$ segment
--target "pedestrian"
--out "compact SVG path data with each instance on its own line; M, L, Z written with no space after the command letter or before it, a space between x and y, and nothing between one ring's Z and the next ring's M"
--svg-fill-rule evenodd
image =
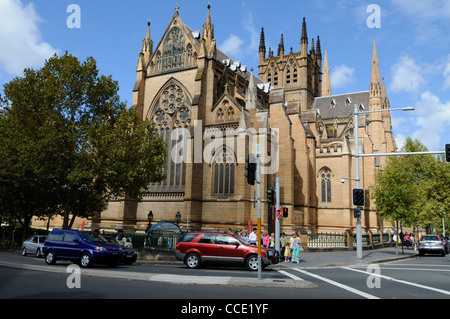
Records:
M412 233L410 233L410 241L413 249L415 249L415 243L414 234Z
M280 256L283 257L284 257L285 248L286 244L286 237L284 232L281 233L280 242Z
M407 249L409 249L410 241L410 237L408 233L407 232L404 236L404 239Z
M274 249L275 247L275 235L273 232L270 237L269 248Z
M292 253L292 257L291 261L294 263L299 263L300 259L300 239L296 233L292 234L293 240Z
M248 238L248 241L250 245L254 245L255 247L257 244L257 229L258 228L254 227L252 232L250 234Z
M270 241L270 237L268 233L266 232L264 233L263 242L263 247L268 248L269 246Z
M290 247L291 245L292 237L288 236L290 237L286 237L286 242L284 254L285 260L285 262L289 262L290 260L291 255L291 251Z

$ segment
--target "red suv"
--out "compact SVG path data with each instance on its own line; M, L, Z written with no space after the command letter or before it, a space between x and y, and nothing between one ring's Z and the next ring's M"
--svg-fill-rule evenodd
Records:
M223 264L232 263L244 264L250 270L254 271L258 269L258 248L248 244L241 239L227 233L215 232L192 232L185 235L178 243L176 247L176 258L184 262L188 268L198 268L204 263L214 262ZM279 252L272 250L268 250L261 248L261 256L263 263L263 267L279 262Z

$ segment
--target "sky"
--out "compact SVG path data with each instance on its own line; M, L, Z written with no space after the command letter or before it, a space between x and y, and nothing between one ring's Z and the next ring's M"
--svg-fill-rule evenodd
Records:
M126 100L131 107L133 87L135 83L138 57L147 29L147 22L151 21L151 36L156 48L178 5L181 20L193 30L201 30L206 20L207 4L211 3L211 16L215 29L215 37L218 48L256 73L260 58L258 53L261 28L264 27L267 50L271 47L276 54L280 38L283 33L286 54L292 46L294 52L300 51L300 43L302 19L306 18L309 41L320 36L322 53L327 50L333 95L365 91L369 89L373 42L375 38L380 66L380 73L385 81L391 108L414 107L413 112L391 111L393 130L399 149L408 136L419 140L431 151L443 150L445 145L450 143L450 36L450 0L318 0L313 1L287 0L270 1L266 0L227 1L219 0L167 0L163 1L145 0L112 1L100 0L0 0L0 93L3 93L3 85L17 76L22 76L24 68L41 68L47 59L55 54L62 55L66 51L83 61L92 56L97 62L100 72L119 82L121 99Z

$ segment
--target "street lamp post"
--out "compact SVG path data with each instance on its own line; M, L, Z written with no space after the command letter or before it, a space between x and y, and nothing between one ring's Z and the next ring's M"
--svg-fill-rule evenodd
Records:
M152 211L150 211L147 216L148 220L147 232L151 227L151 224L153 220L153 215Z
M178 211L175 216L175 219L178 226L179 224L179 223L181 220L181 213Z
M359 111L360 108L364 110L364 106L362 105L354 104L354 124L355 146L355 178L356 188L360 188L359 162L360 155L359 152L359 125L358 118L359 120L359 115L380 112L400 110L405 111L411 111L415 109L411 107L389 109L377 110L370 111ZM358 213L357 216L356 226L357 234L356 238L357 244L357 258L362 260L362 232L361 217L361 213ZM356 207L361 212L361 209L364 207Z
M354 124L355 146L355 178L356 188L360 188L359 165L359 123L358 118L359 114L358 110L359 106L358 104L354 104ZM357 235L356 239L357 243L357 258L362 259L362 233L361 216L360 212L357 216L356 225ZM359 209L359 207L356 208Z

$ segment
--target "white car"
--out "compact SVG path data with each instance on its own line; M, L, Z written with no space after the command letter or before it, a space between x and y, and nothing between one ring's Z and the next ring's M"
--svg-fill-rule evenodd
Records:
M22 255L25 256L30 253L34 254L38 257L42 257L43 256L42 251L43 246L47 236L43 235L34 235L32 236L26 240L24 242L22 246Z

